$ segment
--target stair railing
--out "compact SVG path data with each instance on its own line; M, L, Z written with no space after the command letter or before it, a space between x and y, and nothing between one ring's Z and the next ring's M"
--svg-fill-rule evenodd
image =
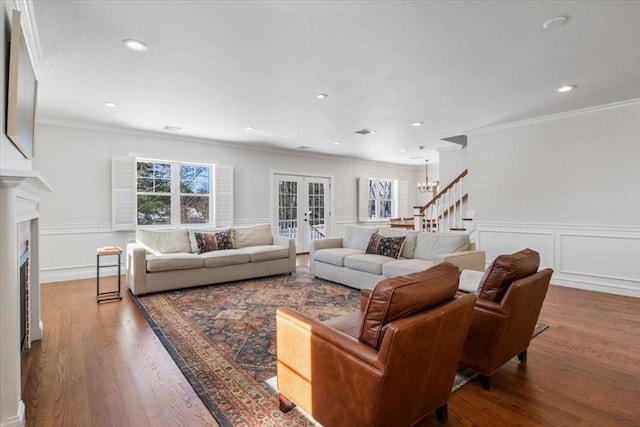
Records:
M463 217L463 203L467 200L468 196L465 187L465 178L468 173L468 169L459 174L455 179L423 206L414 206L414 215L417 229L421 231L439 232L460 231L465 231L464 222L469 219Z

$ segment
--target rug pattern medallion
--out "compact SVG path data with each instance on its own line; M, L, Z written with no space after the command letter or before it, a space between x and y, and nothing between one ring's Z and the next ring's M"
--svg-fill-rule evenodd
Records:
M307 269L298 267L298 272L293 274L142 296L135 299L151 326L198 394L222 426L300 426L313 425L299 411L292 411L286 414L280 413L274 391L264 382L276 374L275 315L276 307L287 306L319 320L325 320L358 308L360 291L318 279L308 274Z

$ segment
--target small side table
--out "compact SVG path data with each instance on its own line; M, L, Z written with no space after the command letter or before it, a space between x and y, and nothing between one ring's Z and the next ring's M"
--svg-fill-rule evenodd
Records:
M104 247L96 249L97 255L97 280L96 284L97 288L96 293L96 299L98 303L103 301L118 300L122 300L121 291L121 259L122 249L118 247ZM117 291L112 291L100 292L100 268L117 267L118 271L117 280L118 286ZM117 256L117 264L100 265L101 256Z

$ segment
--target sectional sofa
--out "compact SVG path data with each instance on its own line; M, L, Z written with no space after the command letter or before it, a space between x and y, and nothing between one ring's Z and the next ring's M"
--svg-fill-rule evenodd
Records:
M138 230L136 234L136 242L127 245L126 266L128 285L132 293L136 295L182 288L295 272L296 266L295 240L273 235L270 224L248 227L237 227L217 230L183 229L168 231Z
M382 278L404 275L424 270L446 261L458 266L462 270L475 270L481 272L485 270L485 253L475 248L468 235L463 233L437 233L395 229L387 227L375 228L352 226L346 226L344 237L311 241L310 253L310 267L313 274L317 277L360 289L367 288L372 289Z

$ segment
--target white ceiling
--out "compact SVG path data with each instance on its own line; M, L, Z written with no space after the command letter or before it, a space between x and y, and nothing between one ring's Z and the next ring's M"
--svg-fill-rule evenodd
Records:
M182 127L172 135L290 149L308 145L308 151L404 164L424 164L423 157L437 161L437 150L454 146L439 139L493 125L640 97L640 1L260 1L36 1L32 3L41 57L35 59L39 82L39 119L44 122L77 123L166 133L165 125ZM131 37L148 43L149 51L140 53L126 49L120 41ZM566 26L544 31L543 21L561 15L569 17ZM567 83L579 85L572 93L558 94L554 89ZM363 137L353 132L367 127L377 133ZM103 106L105 100L120 104L116 109ZM318 92L330 95L325 101L316 98ZM413 121L425 122L423 127L411 127Z

